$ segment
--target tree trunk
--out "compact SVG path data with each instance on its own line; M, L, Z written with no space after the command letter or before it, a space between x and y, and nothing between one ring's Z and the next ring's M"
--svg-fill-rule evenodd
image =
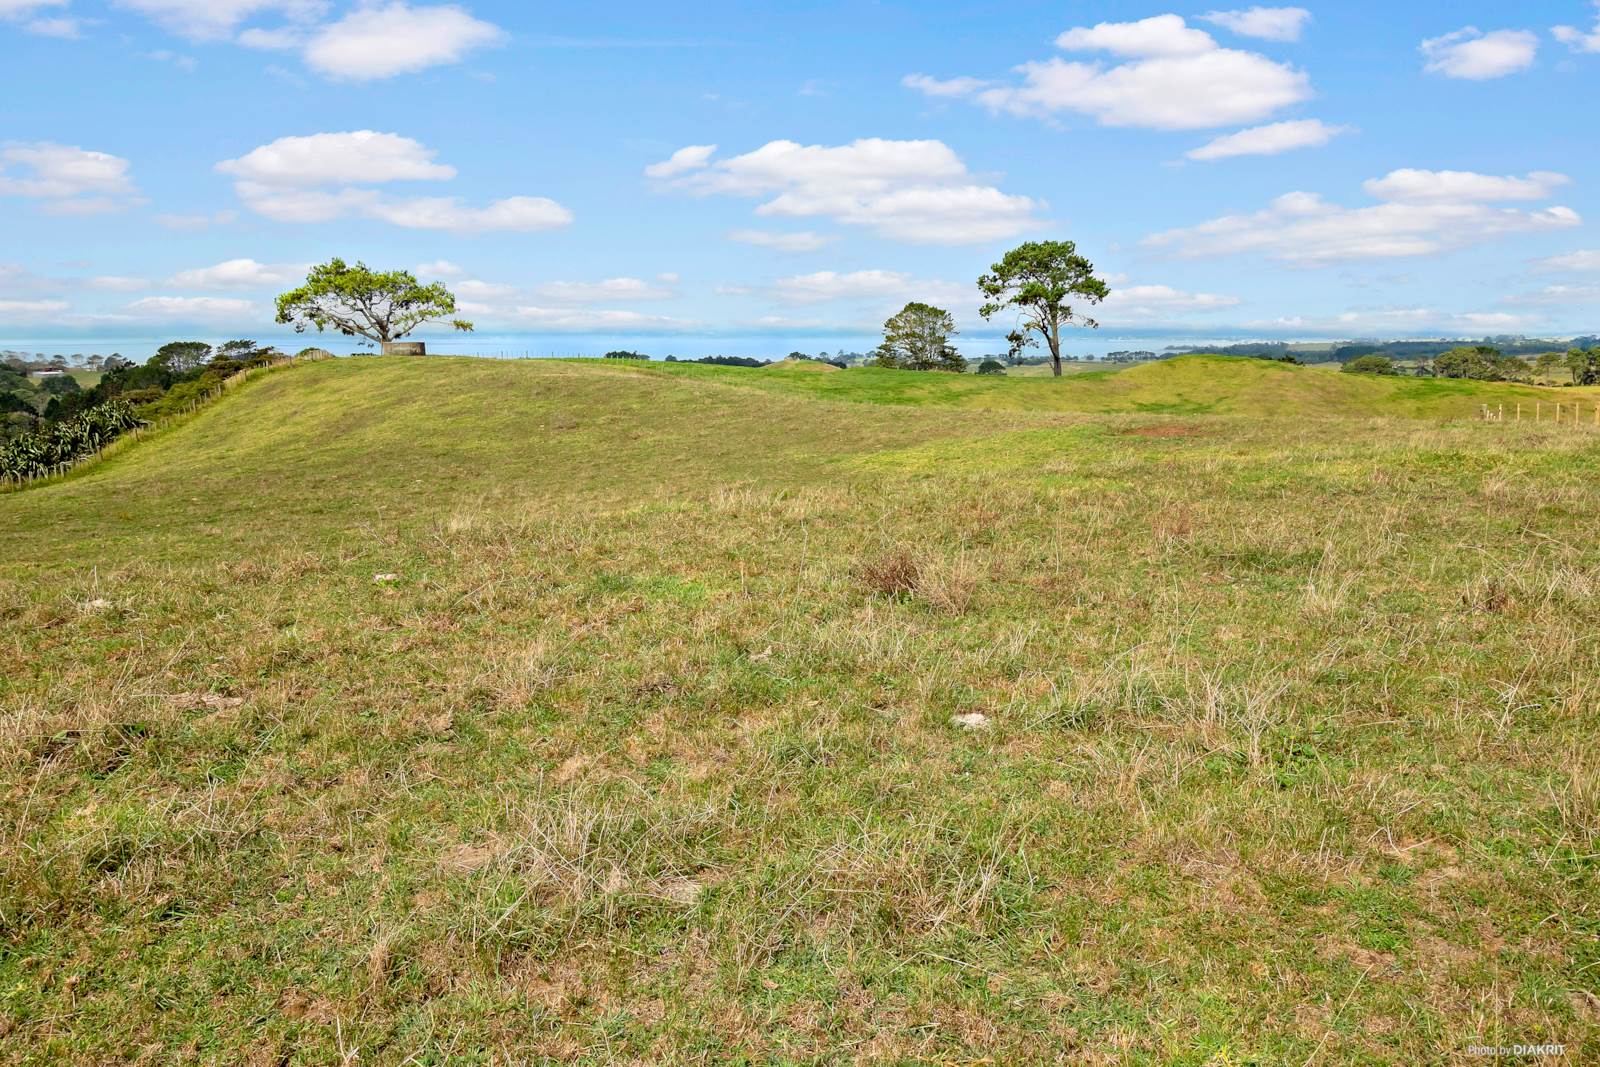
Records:
M1062 376L1062 368L1060 352L1060 343L1059 324L1053 324L1047 337L1049 348L1051 353L1053 376L1058 378Z

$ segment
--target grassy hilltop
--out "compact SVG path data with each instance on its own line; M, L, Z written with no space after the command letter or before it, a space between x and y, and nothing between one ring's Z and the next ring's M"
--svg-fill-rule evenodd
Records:
M1600 404L1600 390L1369 378L1208 356L1062 379L455 359L328 360L259 379L185 421L58 482L0 498L0 1062L413 1063L613 1062L1319 1064L1453 1061L1471 1045L1561 1041L1571 1064L1600 1060L1600 430L1474 420L1481 404Z

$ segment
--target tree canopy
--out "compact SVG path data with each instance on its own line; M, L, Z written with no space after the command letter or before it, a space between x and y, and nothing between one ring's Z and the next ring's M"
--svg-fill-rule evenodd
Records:
M1098 322L1075 311L1070 300L1096 306L1111 294L1107 283L1095 275L1092 263L1077 252L1073 241L1027 242L1011 250L978 279L977 285L987 301L979 311L986 320L1011 309L1017 316L1017 329L1008 335L1013 357L1037 341L1031 334L1042 336L1049 348L1054 376L1061 376L1061 328L1075 323L1097 329Z
M330 327L347 336L360 337L378 344L399 340L424 322L455 315L455 298L440 282L424 286L408 271L375 272L359 261L351 267L338 257L310 269L306 284L277 297L277 323L293 326L297 333L314 326L319 332ZM459 318L450 321L457 330L470 331L474 325Z
M1600 384L1600 348L1580 349L1575 348L1569 351L1566 361L1567 366L1571 372L1574 383L1580 385L1593 385Z
M1531 373L1528 364L1517 358L1504 355L1500 350L1488 345L1474 345L1454 348L1435 357L1432 368L1436 377L1490 381L1520 380Z
M1360 373L1389 376L1397 375L1394 361L1386 356L1371 354L1357 357L1344 364L1342 370L1347 373Z
M924 303L912 301L885 322L884 339L877 351L877 364L882 367L911 370L938 370L960 372L965 370L965 360L948 341L957 331L953 317L948 311Z

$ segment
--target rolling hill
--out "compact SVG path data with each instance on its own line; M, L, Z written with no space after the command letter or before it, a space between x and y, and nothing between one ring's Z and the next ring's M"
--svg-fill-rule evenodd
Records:
M1597 391L1363 378L1210 356L1055 381L862 371L795 373L688 365L379 358L324 361L258 379L187 420L57 482L0 497L0 1062L325 1063L666 1062L1340 1063L1447 1060L1472 1043L1564 1042L1571 1063L1600 1058L1600 651L1599 434L1591 427L1477 422L1481 403L1600 402Z

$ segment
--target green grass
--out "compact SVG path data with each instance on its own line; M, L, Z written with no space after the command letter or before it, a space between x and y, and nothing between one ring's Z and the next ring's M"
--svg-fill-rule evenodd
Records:
M1321 1064L1459 1061L1469 1045L1565 1042L1570 1064L1600 1058L1600 544L1600 435L1588 427L1474 422L1478 404L1594 391L1360 379L1252 361L1189 359L1054 382L858 370L809 374L677 365L367 358L319 362L251 382L190 419L58 482L0 500L0 1063L950 1063Z
M1307 368L1245 357L1190 356L1142 364L1125 370L1081 370L1060 380L1039 376L1020 377L905 373L874 368L854 368L839 374L747 373L746 369L684 363L645 364L614 362L606 368L614 373L685 377L826 399L881 404L924 406L931 405L1033 412L1144 412L1174 414L1235 414L1273 418L1398 416L1433 419L1477 418L1482 404L1507 404L1512 416L1521 401L1530 420L1538 402L1548 411L1557 400L1568 406L1579 400L1588 406L1585 420L1592 423L1592 407L1600 402L1600 388L1560 389L1505 383L1351 375L1332 377Z

